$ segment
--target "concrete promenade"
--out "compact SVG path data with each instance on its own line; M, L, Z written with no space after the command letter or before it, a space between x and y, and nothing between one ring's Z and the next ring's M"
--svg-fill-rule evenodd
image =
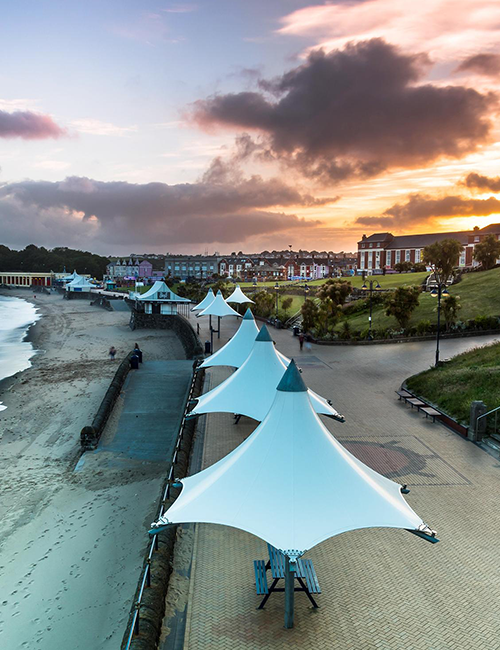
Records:
M434 650L441 649L495 649L500 647L500 576L497 551L500 528L498 509L499 462L480 448L401 404L394 392L406 377L432 365L435 345L431 342L359 347L313 346L312 351L299 353L298 340L287 331L270 330L281 352L297 359L307 385L329 399L346 418L345 425L325 419L326 426L355 455L381 473L412 488L407 500L424 520L437 530L441 543L432 545L403 531L379 529L353 531L325 541L306 553L314 562L323 593L317 598L321 609L314 611L303 594L297 593L294 630L283 629L283 594L273 594L264 610L257 611L252 560L266 558L265 542L239 530L213 525L197 525L195 530L184 649L227 648L233 650L253 650L262 648ZM211 465L241 442L256 427L254 422L243 418L236 427L230 414L216 414L207 416L202 467ZM442 341L442 358L496 340L491 337ZM236 325L233 318L227 318L215 349L226 342ZM217 369L208 373L212 386L227 376L227 369ZM202 328L202 340L210 337Z

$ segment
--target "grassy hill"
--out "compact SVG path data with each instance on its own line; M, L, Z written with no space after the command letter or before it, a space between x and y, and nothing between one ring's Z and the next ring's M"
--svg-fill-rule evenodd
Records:
M492 345L474 349L453 358L442 366L428 370L412 377L407 380L407 386L413 392L425 398L459 421L468 423L471 402L475 400L483 400L490 411L500 405L500 342Z
M458 320L465 321L481 315L490 316L500 316L500 267L484 272L465 274L461 282L449 288L449 293L460 297L459 301L462 307L458 314ZM413 326L424 319L432 323L437 322L437 299L426 293L420 296L419 305L413 313L409 325ZM390 327L398 328L397 322L394 317L385 315L385 307L381 305L373 306L372 325L375 330ZM352 330L362 330L368 326L368 311L363 313L350 316L348 320ZM404 276L420 276L426 274L402 274L395 277L400 278Z

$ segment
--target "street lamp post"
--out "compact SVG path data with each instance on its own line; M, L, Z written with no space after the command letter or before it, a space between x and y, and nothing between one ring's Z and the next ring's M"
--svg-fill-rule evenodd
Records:
M435 287L432 289L431 294L432 297L437 297L438 302L437 309L437 325L436 346L435 363L435 367L439 367L439 356L440 352L439 348L440 342L440 323L441 301L442 296L448 296L449 294L444 283L444 286L439 279L437 284L437 288Z
M278 318L278 299L279 293L278 295L279 290L279 286L278 282L276 282L274 287L276 294L276 321Z
M369 284L369 289L367 287L365 281L361 289L365 291L369 290L370 300L369 303L369 331L367 339L371 340L373 339L372 332L372 295L374 290L377 291L382 289L378 281L377 282L374 289L373 285L374 281L370 279Z

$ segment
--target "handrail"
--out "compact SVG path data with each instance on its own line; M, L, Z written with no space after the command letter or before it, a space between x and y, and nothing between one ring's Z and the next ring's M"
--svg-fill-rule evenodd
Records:
M475 425L475 432L477 436L478 428L478 424L479 420L493 413L495 413L495 423L494 428L496 432L497 426L497 419L498 411L500 411L500 406L497 407L483 414L476 418Z
M146 559L144 571L138 595L133 607L134 611L126 644L123 646L123 650L129 650L134 636L139 634L140 610L144 589L151 585L151 559L154 552L158 550L158 534L155 534L152 539L148 554ZM165 489L160 504L159 512L156 521L165 513L165 505L170 496L170 490L173 477L174 466L177 460L177 456L182 442L184 426L186 421L187 410L193 394L197 375L197 368L195 368L193 374L192 380L179 430L179 431L168 475Z

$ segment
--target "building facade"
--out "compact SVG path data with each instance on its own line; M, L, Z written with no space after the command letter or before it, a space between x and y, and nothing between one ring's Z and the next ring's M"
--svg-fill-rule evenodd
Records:
M490 234L494 234L500 240L500 224L493 224L482 229L477 228L472 231L467 231L411 235L395 236L388 232L382 233L376 233L368 237L364 235L358 243L358 269L368 272L388 270L394 269L395 265L404 262L415 264L422 262L423 249L427 246L443 239L457 239L464 248L457 261L457 267L470 267L475 265L473 258L474 246Z
M48 287L52 286L55 278L55 274L51 272L50 273L32 272L9 271L5 272L0 272L0 285L5 285L11 287L20 287L43 286Z
M207 279L218 273L218 266L219 258L215 256L189 255L181 256L169 256L165 257L165 278L178 278L185 280L190 277L198 279Z

